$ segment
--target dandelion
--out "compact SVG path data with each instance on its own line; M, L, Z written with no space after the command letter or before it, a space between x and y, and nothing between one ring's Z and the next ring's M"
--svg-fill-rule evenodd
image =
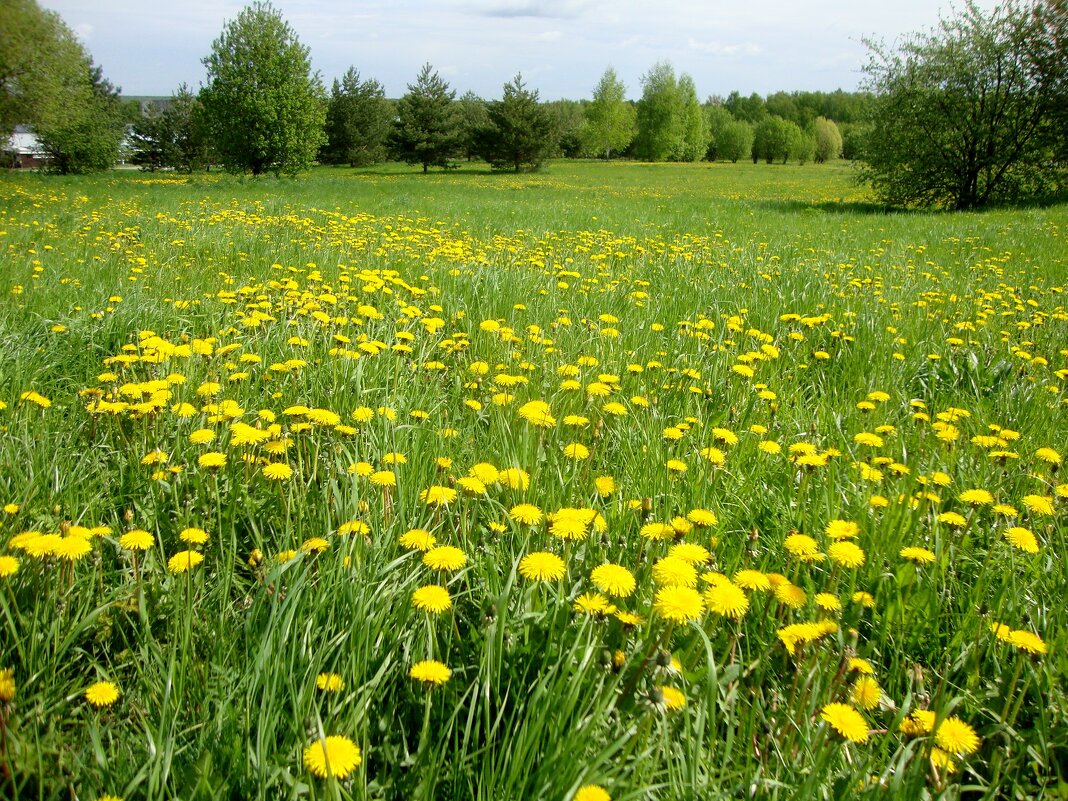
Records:
M710 551L705 547L695 543L683 542L672 546L669 552L669 556L677 558L694 565L703 564L707 562L712 557Z
M866 710L872 710L879 706L882 695L882 691L877 681L871 675L862 675L854 684L851 693L851 699L854 704Z
M1060 465L1062 462L1062 457L1057 451L1052 448L1046 447L1038 448L1034 455L1036 459L1040 460L1052 465Z
M437 660L424 660L413 665L409 671L409 677L425 684L439 686L444 684L451 678L452 670Z
M666 586L657 591L654 603L654 608L658 614L670 621L678 623L686 623L699 620L704 611L704 602L701 595L697 590L684 586Z
M657 561L653 567L653 577L657 584L664 586L676 586L695 587L697 583L697 572L691 563L677 557L668 556Z
M612 563L605 563L593 569L590 576L592 582L599 590L613 597L622 598L630 596L636 588L636 580L628 569L620 565Z
M833 593L822 592L815 595L814 600L817 606L822 610L832 612L841 610L842 605L840 599Z
M560 557L548 552L533 552L523 557L520 561L518 568L521 575L528 580L537 581L552 581L561 578L565 572L565 563Z
M100 681L93 684L85 690L84 697L88 703L97 708L104 708L110 706L116 702L120 696L120 692L118 688L114 683L107 681Z
M141 529L133 529L122 535L119 539L119 544L123 549L133 551L142 551L151 548L155 543L155 538L153 534Z
M860 532L860 526L855 522L836 519L829 522L824 530L827 536L835 540L849 539L857 537Z
M53 401L35 391L29 391L21 393L20 401L32 403L43 409L47 409L51 407Z
M580 443L570 443L563 448L563 452L565 456L576 461L580 461L589 458L590 452L586 446Z
M227 462L227 458L225 454L218 452L208 452L198 456L198 463L199 467L207 469L217 469L225 466Z
M1012 630L1003 638L1010 644L1033 655L1042 655L1048 653L1048 647L1044 641L1037 635L1031 632L1024 630Z
M861 548L851 541L841 541L833 544L828 548L827 555L834 562L848 568L854 568L863 565L865 561L865 553Z
M16 557L8 555L0 555L0 578L7 578L18 572L19 568L19 561Z
M427 567L445 572L457 570L466 565L466 556L460 549L453 546L439 546L428 549L424 554L422 561Z
M429 506L447 506L455 501L457 495L457 491L449 487L441 486L433 486L420 492L420 499Z
M204 557L201 553L190 550L186 550L177 553L168 560L167 566L169 571L173 574L180 574L191 570L201 563Z
M970 489L962 492L957 496L960 502L976 507L992 505L994 501L993 495L988 491L984 489Z
M804 560L810 559L819 555L819 545L814 539L806 535L794 533L786 537L784 541L784 546L788 552L795 556Z
M770 581L766 575L760 571L749 569L738 570L732 578L733 583L742 588L750 591L763 590L770 590L772 586Z
M705 528L714 526L718 524L718 520L715 514L706 509L700 508L695 508L688 513L686 518L696 526Z
M344 689L345 684L341 676L336 673L320 673L316 679L316 686L322 691L332 693L339 692Z
M659 701L667 710L674 711L684 708L686 705L686 697L682 692L675 688L668 686L658 686L656 689L659 696Z
M926 565L932 563L936 558L934 553L926 548L915 546L909 546L901 549L899 552L900 557L920 565Z
M573 797L572 801L612 801L610 794L604 788L599 785L589 784L580 787Z
M589 615L599 616L608 614L615 611L616 607L610 603L608 599L599 593L593 592L586 592L576 598L572 608L577 612Z
M14 700L16 693L16 685L14 677L14 668L5 668L0 670L0 703L9 703Z
M411 550L428 551L436 544L436 538L426 530L422 529L411 529L399 538L399 542L402 547Z
M715 583L704 591L704 599L709 610L718 615L735 620L741 619L749 608L749 600L742 588L728 580Z
M952 716L945 719L940 723L935 731L935 743L947 753L959 756L964 756L976 752L980 745L980 739L972 727L961 719Z
M1033 554L1039 552L1039 546L1035 535L1028 529L1021 527L1015 526L1009 528L1003 532L1005 539L1014 547L1026 553Z
M310 772L320 778L335 777L341 779L348 777L362 762L360 748L347 737L334 735L317 741L305 748L303 755L303 763Z
M85 538L77 536L67 536L59 539L55 544L53 548L53 555L71 562L79 560L90 553L92 549L91 545Z
M263 476L269 480L276 481L282 481L289 480L293 474L292 468L287 464L283 462L275 462L264 466L262 470Z
M936 520L949 526L955 528L964 528L967 524L967 519L958 513L954 512L944 512L937 515Z
M933 711L927 710L914 710L901 724L901 731L908 736L923 736L932 732L936 721L936 715Z
M615 479L611 476L600 476L595 479L594 484L597 494L602 497L606 497L612 494L616 489L616 484Z
M535 400L522 405L517 412L522 418L532 425L539 427L552 427L556 425L556 421L552 414L551 410L547 402Z
M821 712L821 718L831 726L837 733L850 742L865 743L869 738L868 724L864 717L854 708L846 704L834 702L824 706Z
M179 539L190 544L203 544L207 542L209 538L208 533L202 529L191 527L181 531L179 535Z
M1030 494L1024 496L1021 500L1022 504L1033 514L1039 516L1053 516L1055 512L1053 507L1052 498L1045 496Z
M412 595L412 603L418 609L434 614L438 614L451 608L451 596L446 588L438 585L425 585L414 591Z

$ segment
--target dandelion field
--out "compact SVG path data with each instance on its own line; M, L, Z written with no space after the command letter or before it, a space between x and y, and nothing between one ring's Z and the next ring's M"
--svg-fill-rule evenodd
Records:
M1063 207L968 214L884 214L870 207L845 168L554 163L544 174L496 177L470 168L427 177L402 169L318 171L300 182L130 173L70 179L21 175L0 177L0 784L4 798L348 799L1033 798L1068 794L1068 693L1065 676L1068 395L1068 215Z

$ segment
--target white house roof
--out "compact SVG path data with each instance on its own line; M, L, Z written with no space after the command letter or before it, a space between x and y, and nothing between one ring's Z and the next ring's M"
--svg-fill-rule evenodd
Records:
M45 152L36 135L31 132L17 131L9 137L4 150L18 155L37 156L44 156Z

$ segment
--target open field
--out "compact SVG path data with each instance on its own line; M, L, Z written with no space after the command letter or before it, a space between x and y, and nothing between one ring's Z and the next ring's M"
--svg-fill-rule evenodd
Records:
M0 797L29 798L605 799L1065 797L1068 792L1068 560L1068 452L1068 207L973 214L881 214L851 182L848 167L557 163L540 175L502 176L471 169L424 176L405 168L320 170L299 181L124 172L86 178L0 175L0 672Z

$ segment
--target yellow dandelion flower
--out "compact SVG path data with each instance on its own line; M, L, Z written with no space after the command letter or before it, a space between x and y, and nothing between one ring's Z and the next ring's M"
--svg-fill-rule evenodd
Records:
M709 610L718 615L738 620L745 615L749 607L749 601L743 589L729 580L715 582L704 591L704 599Z
M552 414L549 404L543 401L535 400L522 405L518 410L518 414L525 420L532 425L539 427L552 427L556 425L556 421Z
M700 593L695 589L684 586L666 586L657 591L654 603L654 609L661 616L673 622L680 623L686 623L699 620L704 611L704 602Z
M865 553L861 548L851 541L842 541L832 544L828 549L827 554L830 559L836 563L848 568L854 568L863 565L865 561Z
M560 579L566 573L565 562L558 556L549 552L533 552L523 557L520 561L518 568L519 573L525 578L532 581L551 581Z
M590 784L580 787L573 797L572 801L612 801L610 794L604 788L599 785Z
M974 730L969 724L954 716L946 718L940 723L935 731L935 740L938 746L948 753L959 756L964 756L976 752L980 745L980 739Z
M457 491L449 487L441 486L433 486L420 492L420 499L429 506L447 506L455 501L457 495Z
M1021 503L1033 514L1039 516L1053 516L1055 513L1051 497L1039 495L1031 494L1025 496L1021 499Z
M592 582L599 590L613 597L621 598L630 596L636 588L636 580L627 568L613 563L605 563L593 569L590 576Z
M879 706L882 695L882 691L877 681L872 677L868 675L862 675L854 684L851 693L851 699L854 704L866 710L872 710Z
M920 565L926 565L932 563L936 558L934 553L926 548L915 546L909 546L899 550L899 556Z
M453 546L439 546L428 549L424 554L422 561L427 567L445 572L457 570L466 565L466 557L462 550Z
M179 534L179 539L186 543L195 544L203 544L208 541L209 537L207 532L200 528L191 527L182 530Z
M672 556L667 556L657 561L653 567L653 576L656 583L662 586L676 586L695 587L697 583L697 572L692 564L680 558Z
M120 696L120 692L118 688L114 683L107 681L100 681L93 684L85 690L84 697L88 703L97 708L102 708L110 706L116 702Z
M971 489L961 492L958 496L958 500L963 503L973 506L986 506L994 504L994 497L988 490L982 489Z
M303 753L303 763L310 772L320 778L335 777L341 779L348 777L362 762L361 752L358 746L347 737L334 735L317 741L306 747Z
M226 455L220 452L208 452L198 456L198 464L201 468L210 469L215 469L220 468L226 465L227 461Z
M192 569L201 563L204 557L201 553L190 550L186 550L177 553L168 560L168 570L173 574L179 574L184 573Z
M316 685L321 691L333 693L342 691L345 685L341 676L336 673L320 673L316 679Z
M399 538L399 542L402 547L411 550L427 551L434 546L436 542L436 538L426 530L420 529L411 529Z
M686 705L686 698L684 694L676 688L668 686L658 686L656 689L661 703L667 710L674 711L684 708Z
M434 614L438 614L451 608L451 596L446 588L438 585L425 585L414 591L412 595L412 603L418 609Z
M824 706L821 712L821 718L826 722L840 735L850 742L865 743L869 738L869 732L868 723L860 712L846 704L834 702Z
M413 665L409 671L409 677L425 684L439 686L444 684L451 678L452 670L437 660L424 660Z
M1024 630L1011 630L1004 639L1010 644L1033 655L1040 655L1048 653L1048 647L1044 641L1037 635L1031 632Z
M1009 528L1003 532L1005 539L1014 547L1026 553L1033 554L1039 552L1039 546L1035 535L1028 529L1021 527L1015 526Z

